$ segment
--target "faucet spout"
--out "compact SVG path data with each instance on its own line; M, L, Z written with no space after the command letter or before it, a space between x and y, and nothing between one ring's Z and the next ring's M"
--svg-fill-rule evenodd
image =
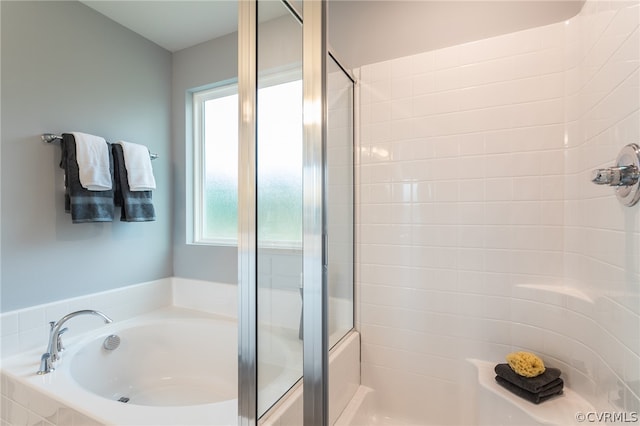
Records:
M95 315L101 317L107 325L112 322L112 319L103 313L95 310L79 310L66 315L56 322L50 322L50 332L47 350L42 356L41 361L41 367L37 374L46 374L54 370L53 363L60 358L59 351L62 346L60 340L60 335L62 331L62 327L69 319L82 315Z

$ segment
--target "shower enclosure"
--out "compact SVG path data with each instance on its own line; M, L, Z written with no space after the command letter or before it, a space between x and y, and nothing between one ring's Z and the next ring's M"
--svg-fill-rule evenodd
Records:
M322 2L304 3L304 16L297 4L269 1L244 1L239 3L239 178L239 241L238 245L239 285L239 419L241 424L253 424L303 376L305 424L326 424L328 349L353 327L353 80L328 52L325 26L326 4ZM287 358L282 356L281 347L286 347Z

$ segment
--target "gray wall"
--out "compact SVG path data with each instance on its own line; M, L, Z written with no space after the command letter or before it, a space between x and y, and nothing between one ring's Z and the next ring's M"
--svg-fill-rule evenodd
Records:
M1 278L2 312L160 278L172 275L172 244L170 109L171 59L170 53L77 2L8 2L1 2L1 76L2 92L1 169ZM60 147L41 143L39 135L46 132L60 133L69 131L81 131L102 136L111 141L121 139L144 144L161 156L153 165L158 188L153 194L158 221L146 223L132 223L72 224L63 207L63 172L58 166Z
M333 1L329 1L329 40L346 66L355 67L456 45L495 36L562 21L576 15L584 5L584 0L526 1L445 1L439 0L419 1L411 0L375 1L347 0Z
M172 116L174 145L173 150L175 169L174 177L175 199L175 206L186 206L189 202L192 169L186 165L192 164L191 125L191 93L194 89L237 80L237 32L173 53L172 89ZM175 211L174 244L174 275L181 277L220 282L237 283L237 246L213 246L188 244L189 220L187 209L177 207ZM300 59L301 40L288 36L296 31L301 34L300 25L289 15L282 16L260 24L260 43L261 47L259 61L261 70L287 68L294 64L299 65ZM289 274L295 277L293 288L297 291L299 272ZM270 7L282 7L275 3L266 5Z
M191 131L191 119L190 112L192 100L189 91L212 84L237 79L237 32L173 53L172 89L173 154L175 167L173 179L176 206L187 206L188 194L192 190L190 181L192 170L185 165L192 160ZM174 274L180 277L231 283L237 283L237 246L213 246L188 244L187 231L190 218L185 208L176 208L174 223Z

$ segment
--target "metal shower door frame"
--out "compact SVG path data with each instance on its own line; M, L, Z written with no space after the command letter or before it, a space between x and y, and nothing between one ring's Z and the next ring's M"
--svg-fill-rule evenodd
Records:
M247 426L257 424L257 244L256 151L256 109L257 65L257 0L240 0L238 6L238 89L239 107L238 198L238 318L239 325L238 336L238 425Z
M303 275L304 279L303 298L304 331L303 350L303 400L305 425L326 425L328 421L328 383L327 290L326 279L327 257L325 204L326 200L326 122L327 112L326 89L326 66L328 54L326 23L327 5L325 0L304 0L303 5L303 197ZM239 285L238 392L238 424L244 426L255 425L257 421L257 247L256 151L257 25L257 0L240 0L238 34L239 145L238 268Z

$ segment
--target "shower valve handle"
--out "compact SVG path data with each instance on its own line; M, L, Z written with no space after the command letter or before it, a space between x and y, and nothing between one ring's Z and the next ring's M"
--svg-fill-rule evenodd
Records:
M632 143L623 147L617 157L615 165L612 167L594 170L591 175L591 181L596 184L601 185L608 185L614 187L615 194L618 200L624 205L630 207L636 205L640 200L640 145Z
M601 169L597 169L592 172L591 179L593 183L601 185L620 186L631 186L637 183L640 177L640 172L635 166L631 165L627 166L620 166Z

